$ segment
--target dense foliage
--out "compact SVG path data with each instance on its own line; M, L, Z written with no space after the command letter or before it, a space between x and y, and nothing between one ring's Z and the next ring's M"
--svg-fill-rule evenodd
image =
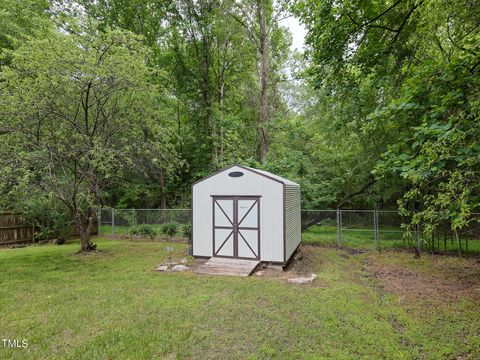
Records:
M400 190L397 194L390 190L385 193L390 201L398 198L401 212L412 216L412 225L421 224L429 235L440 224L447 221L455 233L471 221L471 212L479 211L480 157L479 130L480 80L480 14L478 1L412 0L358 2L354 1L298 1L295 9L308 26L309 55L312 65L308 70L312 86L322 93L320 115L331 117L329 124L321 124L320 129L325 129L327 139L338 139L338 135L332 133L332 124L342 132L341 139L353 137L357 151L354 157L365 165L359 176L367 178L367 171L375 177L375 181L387 184L388 188Z
M472 212L479 210L479 126L480 16L478 0L417 0L367 1L298 0L293 2L266 0L235 0L55 1L40 0L25 2L7 0L0 5L0 134L2 207L19 209L41 219L41 214L67 211L80 227L89 228L96 208L104 206L147 208L189 206L191 182L233 162L260 167L301 182L303 208L398 208L412 219L411 225L422 224L427 234L446 221L454 232L468 225ZM291 36L280 20L294 13L307 27L305 54L290 51Z
M88 235L96 217L95 208L103 203L103 191L117 179L121 179L127 170L136 168L135 160L147 154L164 153L169 151L160 126L164 123L158 97L161 91L150 83L155 76L145 64L144 58L148 53L135 36L119 30L98 33L94 23L79 27L70 25L68 36L54 31L43 38L25 42L13 55L11 65L3 70L1 87L2 127L10 129L10 134L3 137L0 175L2 192L8 194L3 200L14 204L18 208L44 197L60 202L66 207L79 230L83 250L89 249Z

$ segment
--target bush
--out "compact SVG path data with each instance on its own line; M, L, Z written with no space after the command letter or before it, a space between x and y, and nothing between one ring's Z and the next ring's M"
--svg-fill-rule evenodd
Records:
M182 235L189 239L191 239L192 235L192 225L190 224L186 224L188 225L184 225L182 229Z
M128 226L135 227L136 225L137 219L137 215L135 210L133 209L123 210L123 209L118 212L120 216L121 213L120 219L123 218L123 219L127 225Z
M41 241L45 241L53 239L68 239L75 230L75 225L70 213L64 204L49 195L37 194L33 194L30 199L26 200L15 209L17 211L24 214L25 218L29 219L36 228L36 232L34 236L36 242Z
M177 223L173 222L169 223L167 223L162 225L162 232L167 235L171 237L173 237L177 232L179 227Z
M336 220L330 218L326 218L322 220L319 223L319 225L328 226L336 226Z
M132 235L136 235L146 237L150 237L148 238L153 239L157 234L154 228L148 225L144 224L141 225L130 227L130 234Z

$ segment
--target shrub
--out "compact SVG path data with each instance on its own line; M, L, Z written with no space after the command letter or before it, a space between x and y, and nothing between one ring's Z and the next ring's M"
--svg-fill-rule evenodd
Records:
M153 239L157 234L154 228L148 225L144 224L140 225L134 226L130 228L130 234L132 235L136 235L146 237L150 237L148 238Z
M51 194L35 194L20 204L15 210L21 213L36 226L35 241L44 241L52 239L68 239L75 230L75 226L70 214L63 204L49 195Z
M322 220L319 223L319 225L328 226L335 226L336 224L336 220L330 218L326 218Z
M162 225L162 232L167 235L171 237L172 237L177 233L178 229L178 224L174 222L170 222L172 223L167 223Z
M192 225L190 224L186 224L188 225L184 225L182 229L182 235L189 239L191 239L192 233Z
M137 217L136 210L132 209L130 209L124 210L122 209L118 211L119 216L121 213L121 216L128 226L135 227L137 222Z

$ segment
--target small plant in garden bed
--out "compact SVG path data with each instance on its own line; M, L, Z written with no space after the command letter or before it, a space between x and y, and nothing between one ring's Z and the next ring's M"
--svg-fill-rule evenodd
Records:
M166 223L162 225L162 232L170 238L171 241L173 238L177 233L179 229L179 224L175 223L176 222L172 222L170 223Z
M154 228L148 225L143 224L141 225L134 226L130 228L130 234L145 237L147 237L153 240L157 234L157 233Z

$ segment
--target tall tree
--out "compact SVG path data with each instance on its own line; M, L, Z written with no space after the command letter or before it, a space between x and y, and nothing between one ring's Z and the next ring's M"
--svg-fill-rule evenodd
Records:
M173 2L161 0L134 1L116 0L104 0L92 2L87 0L65 1L56 1L55 13L59 16L79 16L78 13L84 13L97 21L99 31L103 32L107 29L120 29L127 30L140 36L140 40L150 51L150 56L146 59L149 67L166 69L163 65L169 61L165 42L171 25L167 23L168 14L174 7ZM165 208L171 206L178 201L174 193L177 191L173 186L178 173L184 168L185 162L177 161L170 163L164 161L158 162L153 167L151 162L140 162L146 166L142 170L127 174L124 179L110 188L109 205L128 206L126 207L144 206ZM164 132L163 141L166 137L168 142L160 141L163 146L174 147L181 139L180 127L176 127L177 107L178 102L171 98L176 96L173 90L168 88L172 84L166 76L156 76L150 79L166 92L157 95L162 97L162 116L166 119L170 119L169 132ZM162 158L161 154L154 155L150 154L154 159ZM173 133L174 128L178 128L178 134ZM176 151L181 153L181 144ZM129 186L130 181L135 185ZM154 140L150 143L154 147Z
M104 192L108 185L119 178L135 165L135 161L148 143L148 134L158 137L162 135L158 128L160 119L156 119L158 92L148 83L152 75L144 62L149 52L131 32L106 30L103 34L98 32L95 24L70 27L71 34L54 33L42 40L29 41L13 53L12 65L4 68L1 84L1 109L0 125L8 125L12 130L11 134L2 136L4 154L0 158L0 191L6 196L1 199L9 205L14 205L15 196L31 189L39 189L53 195L67 207L80 233L81 252L95 249L89 239L97 208L102 205Z
M479 46L480 20L478 1L404 0L387 2L315 1L297 1L296 8L308 28L309 56L312 62L310 74L316 88L331 97L323 99L325 105L339 114L339 125L346 130L353 129L359 134L359 138L379 145L377 151L371 153L376 159L369 169L378 181L403 181L403 195L400 208L412 217L412 224L424 223L424 229L431 234L437 225L447 220L455 231L467 225L471 219L470 213L480 205L477 194L479 149L474 139L478 139L478 118L480 50ZM352 107L359 110L350 114L340 115ZM355 95L371 92L369 97Z
M233 2L233 8L229 13L232 18L243 26L253 44L254 44L257 54L257 67L259 91L259 99L256 132L257 130L257 142L256 146L257 158L260 163L264 162L268 152L270 140L269 131L269 123L273 117L272 104L273 101L272 96L276 94L275 71L279 69L274 67L274 59L275 51L281 50L281 46L275 50L273 39L284 31L279 26L279 20L286 14L286 8L283 2L277 2L278 6L274 6L274 2L270 0L254 0L242 2Z

